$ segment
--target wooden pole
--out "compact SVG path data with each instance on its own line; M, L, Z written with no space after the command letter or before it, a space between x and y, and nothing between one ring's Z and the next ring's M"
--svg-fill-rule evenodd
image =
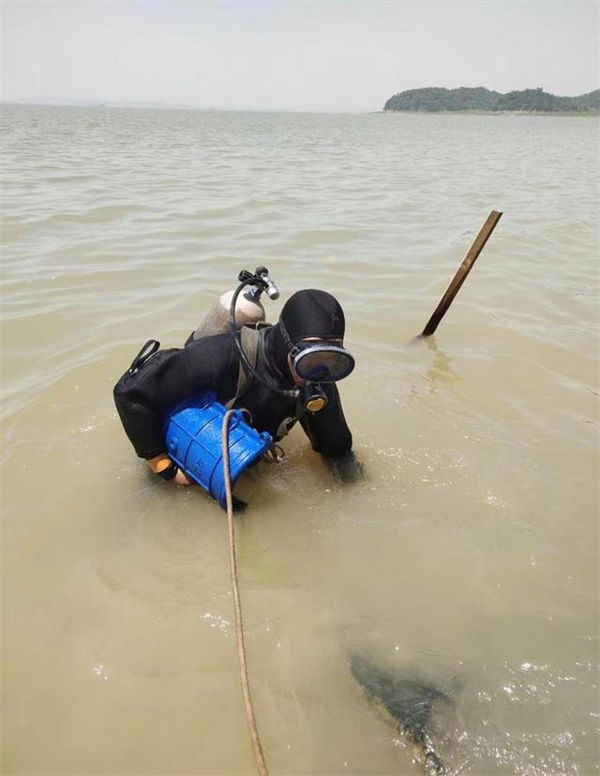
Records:
M502 215L500 211L491 211L486 221L474 241L441 300L422 332L423 337L433 334L455 297Z

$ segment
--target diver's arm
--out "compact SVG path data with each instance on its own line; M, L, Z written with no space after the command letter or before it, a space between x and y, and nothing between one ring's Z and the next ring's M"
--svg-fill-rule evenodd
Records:
M227 335L205 339L184 349L175 349L160 351L153 356L135 374L125 373L114 388L115 402L124 428L138 456L149 461L152 469L159 475L168 467L163 430L164 415L171 407L201 391L211 389L215 391L220 401L225 401L235 394L239 365L231 338ZM168 471L163 478L168 479Z
M311 442L313 449L322 455L334 476L344 482L353 482L362 478L364 474L363 466L356 457L352 449L352 435L345 419L337 386L333 382L322 386L327 396L328 402L324 409L316 413L307 412L299 419Z

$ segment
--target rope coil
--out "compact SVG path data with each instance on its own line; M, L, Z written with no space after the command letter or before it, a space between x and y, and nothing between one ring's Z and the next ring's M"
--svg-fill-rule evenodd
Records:
M245 709L259 776L268 776L268 773L259 736L251 698L247 672L247 666L243 631L241 606L238 586L233 517L232 491L230 474L228 437L229 425L229 419L235 410L228 410L224 417L222 427L222 442L223 464L225 483L229 542L229 553L231 582L234 607L237 649L241 683Z

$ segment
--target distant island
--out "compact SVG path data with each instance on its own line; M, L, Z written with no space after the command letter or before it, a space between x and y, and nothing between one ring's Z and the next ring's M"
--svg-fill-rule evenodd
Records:
M407 111L452 112L468 111L483 112L538 112L543 113L586 112L600 112L600 89L575 97L561 97L545 92L540 88L509 92L504 94L481 87L471 88L464 87L451 89L433 87L409 90L398 93L386 101L383 111Z

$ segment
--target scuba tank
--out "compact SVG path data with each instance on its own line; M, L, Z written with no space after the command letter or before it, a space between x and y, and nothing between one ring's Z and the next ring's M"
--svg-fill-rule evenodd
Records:
M265 321L265 311L260 299L264 290L273 301L279 297L279 291L270 278L266 267L262 266L256 269L255 274L245 270L240 273L238 278L241 283L247 283L245 293L238 294L235 304L235 324L238 329L245 325L254 326ZM232 301L237 289L224 292L210 309L204 319L191 336L194 340L213 335L226 333L230 331L230 325Z

